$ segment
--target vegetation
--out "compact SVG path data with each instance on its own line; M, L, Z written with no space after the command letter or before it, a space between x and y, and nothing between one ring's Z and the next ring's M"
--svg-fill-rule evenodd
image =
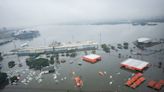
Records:
M67 52L66 55L67 57L71 55Z
M56 59L56 61L59 61L59 54L57 53L56 52L54 56Z
M7 82L8 84L7 74L2 72L0 72L0 88L1 88L6 85Z
M123 45L124 45L124 49L128 49L129 45L129 43L128 42L124 42Z
M161 68L162 66L162 62L158 62L158 67Z
M110 51L110 49L106 44L102 44L101 46L104 52L105 51L107 53L111 52Z
M92 54L96 54L96 50L92 50Z
M76 57L77 55L77 53L76 52L72 52L70 55L70 57Z
M3 59L1 51L0 54L0 61L4 60Z
M65 56L65 54L63 53L61 53L61 56Z
M16 82L18 82L19 78L18 80L17 76L14 76L10 78L11 83Z
M120 49L122 49L122 44L117 44L117 48Z
M10 68L13 68L15 66L15 62L14 61L10 61L8 64L9 69Z
M34 59L40 55L41 54L35 53L37 54L32 54L28 55L30 56L30 58Z
M52 64L54 64L54 56L51 56L50 59L49 63Z
M62 61L61 59L61 63L65 63L67 61L63 59Z
M41 70L43 66L44 67L49 66L49 60L44 58L34 59L30 59L30 58L26 60L26 62L30 69L32 69L32 68L37 70Z

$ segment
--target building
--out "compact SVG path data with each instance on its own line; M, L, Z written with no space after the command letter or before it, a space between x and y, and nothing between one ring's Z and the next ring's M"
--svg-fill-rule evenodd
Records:
M128 58L130 59L124 60L126 61L121 62L121 67L124 67L132 70L143 71L147 66L148 68L149 62L144 61L135 59Z
M138 37L137 42L141 44L146 44L151 42L153 41L149 38L139 38Z
M85 61L92 63L96 63L96 62L101 60L101 56L95 54L92 54L84 56L81 58Z

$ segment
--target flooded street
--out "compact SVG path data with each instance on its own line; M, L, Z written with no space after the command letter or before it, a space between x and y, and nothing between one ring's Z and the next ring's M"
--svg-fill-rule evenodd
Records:
M91 40L102 44L103 43L112 45L116 47L118 43L122 43L127 42L129 43L129 49L118 49L118 51L113 50L109 53L105 53L100 46L96 53L102 57L102 60L94 64L89 63L82 60L81 57L85 55L84 51L77 52L77 56L73 58L59 55L61 56L58 58L63 58L67 61L59 65L57 70L58 74L54 75L54 73L47 74L43 74L40 81L36 79L40 72L39 70L36 71L28 68L26 64L25 60L29 56L23 56L17 57L17 55L4 56L3 62L0 62L2 65L1 71L8 73L16 73L20 71L21 78L17 85L9 85L0 91L3 92L37 92L35 91L42 92L158 92L152 88L147 87L148 80L160 80L164 79L164 64L161 69L157 67L159 62L164 62L164 51L159 52L148 55L134 55L130 53L130 49L134 49L137 53L142 51L134 47L133 42L137 39L141 37L148 37L155 40L164 39L164 23L160 23L155 26L134 26L130 24L110 25L50 25L33 27L40 31L40 36L36 38L28 40L15 40L7 44L0 46L0 52L7 52L16 48L21 48L21 44L28 41L29 47L39 47L48 46L51 42L55 41L62 42L73 42ZM130 56L133 58L150 62L151 66L142 72L146 80L145 82L135 89L125 86L125 82L136 72L120 68L120 63L128 58ZM73 78L78 75L81 76L84 86L80 88L75 87L75 84ZM151 47L148 49L155 50L164 49L164 44L160 44L157 46ZM16 62L16 66L12 68L8 68L8 62L12 60ZM29 83L25 84L20 81L28 77L31 77ZM106 76L100 76L98 73L99 71L106 72ZM23 66L24 67L18 67L19 59ZM121 58L117 57L120 52L122 54ZM162 88L159 92L164 92L164 88ZM87 51L88 54L93 52ZM82 65L78 65L80 61ZM15 42L16 46L13 46ZM55 79L54 76L58 76ZM145 53L144 51L141 53Z

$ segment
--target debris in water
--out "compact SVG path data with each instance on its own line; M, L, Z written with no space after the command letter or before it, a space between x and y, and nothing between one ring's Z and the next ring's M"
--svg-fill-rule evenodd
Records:
M69 61L70 64L73 64L73 61Z
M72 72L72 75L75 75L75 72Z
M78 65L81 66L82 64L82 62L78 62Z
M105 70L104 72L105 76L107 73Z
M64 80L68 79L66 78L68 77L64 77Z
M97 73L101 76L104 76L104 73L100 71L100 72Z
M113 82L109 82L109 83L111 86Z
M57 75L55 74L53 74L55 80L56 78L57 80Z
M60 82L57 80L55 80L55 83L58 84Z
M42 79L39 79L38 81L39 83L42 82Z
M134 74L136 73L132 73L132 76L136 75Z
M116 73L119 75L120 75L120 72Z
M112 78L111 74L110 76L110 80Z

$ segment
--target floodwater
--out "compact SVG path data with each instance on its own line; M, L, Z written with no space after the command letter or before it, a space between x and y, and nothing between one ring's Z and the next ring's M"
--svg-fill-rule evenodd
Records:
M66 63L61 63L58 70L56 70L60 73L55 81L52 74L46 74L42 76L42 82L38 83L38 82L35 78L39 72L40 71L35 71L36 73L33 77L34 79L27 84L26 85L20 82L16 85L9 85L1 91L4 92L34 92L38 91L43 92L97 92L156 92L155 90L147 87L147 82L150 80L157 80L164 79L164 72L163 68L157 68L158 62L164 62L164 52L157 53L145 56L139 56L130 54L130 49L126 50L118 50L118 52L112 50L110 54L106 53L100 49L95 52L102 56L102 61L92 64L82 61L80 57L84 55L84 52L78 52L78 54L75 58L63 57L59 58L66 58ZM80 41L84 41L88 40L95 41L99 43L105 43L110 44L116 46L117 43L129 42L130 48L134 48L132 42L136 40L137 38L142 37L148 37L153 39L157 39L164 38L164 24L161 23L155 26L133 26L129 24L113 25L56 25L38 26L34 28L39 30L41 35L37 38L32 39L28 41L26 40L17 40L2 46L0 46L0 51L5 52L9 51L15 48L14 43L16 44L16 48L20 48L20 44L27 42L29 43L29 47L35 47L46 46L54 41L65 42L74 41L72 42ZM147 69L143 73L146 81L137 88L135 89L131 89L123 84L131 77L134 72L133 71L129 71L125 69L120 68L120 62L128 58L129 55L133 58L144 60L149 62L153 65ZM16 66L12 69L7 68L7 63L11 60L18 61L17 55L8 56L4 57L4 59L1 63L3 66L2 71L7 72L21 71L25 70L25 73L21 73L22 75L21 80L27 77L30 72L35 70L28 70L28 67L25 62L25 57L19 57L20 61L23 65L23 67ZM75 87L75 84L73 78L75 76L81 76L84 83L84 87L80 88ZM150 49L156 50L157 49L164 48L164 43L158 46ZM108 74L101 77L98 73L100 71L105 72ZM121 53L123 55L122 58L118 58L118 53ZM83 62L81 66L78 65L79 62ZM135 49L136 52L140 52L141 50ZM70 61L73 61L73 64L70 64ZM164 91L163 87L160 92ZM76 72L73 76L72 72ZM88 53L92 53L89 50Z

